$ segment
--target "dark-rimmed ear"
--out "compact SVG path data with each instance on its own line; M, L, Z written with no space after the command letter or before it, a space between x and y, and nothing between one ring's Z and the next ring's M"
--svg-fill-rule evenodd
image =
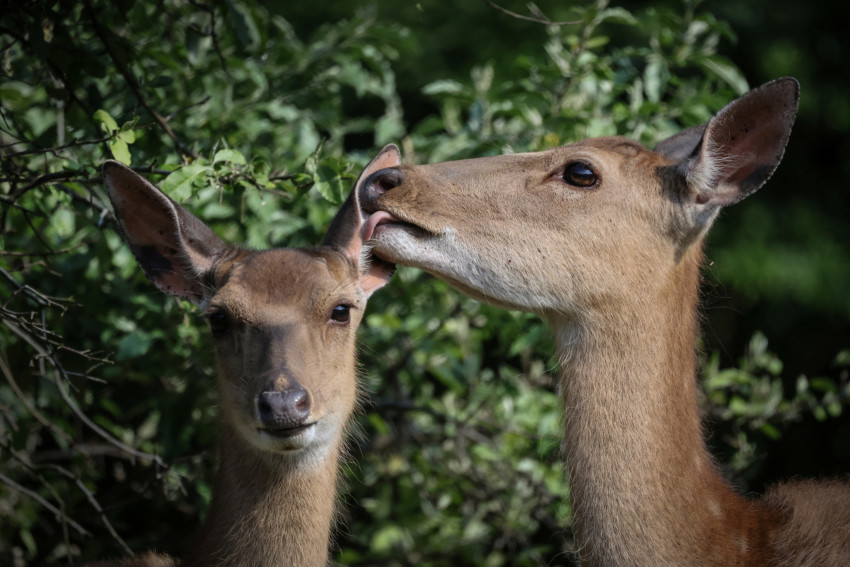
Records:
M103 175L116 218L123 233L133 253L148 279L164 292L193 301L199 305L210 292L203 286L203 278L212 268L214 260L228 247L205 224L171 199L156 187L131 169L116 161L107 161L103 167Z
M787 77L775 80L751 91L727 105L706 124L689 129L658 144L655 151L677 162L676 171L683 176L687 188L682 197L685 205L691 208L694 218L703 222L709 220L720 207L736 203L757 190L770 178L782 159L797 112L800 87L795 78Z
M371 175L379 170L400 165L400 153L397 146L390 144L383 148L367 166L358 178L350 194L331 223L322 244L332 247L342 252L360 267L362 288L368 297L375 291L388 283L394 271L395 266L374 257L363 257L363 230L364 219L359 204L359 189L363 182Z

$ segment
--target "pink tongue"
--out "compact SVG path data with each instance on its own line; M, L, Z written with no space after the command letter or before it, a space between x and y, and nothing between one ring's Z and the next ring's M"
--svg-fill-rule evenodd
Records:
M362 240L365 242L371 239L377 226L383 223L400 222L389 213L383 211L379 211L370 215L367 219L362 230Z

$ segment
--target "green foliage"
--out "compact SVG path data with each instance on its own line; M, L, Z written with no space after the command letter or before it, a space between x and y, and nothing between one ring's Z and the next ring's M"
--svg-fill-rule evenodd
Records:
M752 336L747 352L735 368L719 369L719 355L714 352L704 366L704 388L712 416L730 424L732 430L727 442L737 450L730 464L733 470L740 472L753 465L758 456L757 443L750 434L756 431L770 439L779 439L782 431L789 423L800 420L805 414L810 414L820 421L840 416L850 394L850 385L846 371L838 382L824 377L808 378L803 375L797 376L793 396L787 396L782 376L783 364L777 356L767 350L768 341L762 333ZM836 356L833 363L837 368L850 366L846 350Z
M208 336L194 306L163 296L146 281L114 228L98 168L108 158L132 165L211 225L225 239L255 247L315 244L364 164L386 142L400 142L406 161L415 162L541 149L590 135L622 134L649 144L707 118L747 85L736 66L718 54L719 42L734 37L728 25L687 2L679 8L632 12L600 2L570 7L564 17L581 25L532 27L541 36L535 50L516 55L510 70L479 60L465 65L469 79L447 74L420 88L437 109L414 124L405 119L396 70L417 52L410 32L366 9L351 18L325 23L306 35L290 20L252 0L209 3L158 2L31 2L8 6L0 17L3 56L0 86L0 244L0 374L0 563L13 565L73 563L151 548L180 554L210 505L217 409ZM349 463L344 527L337 538L339 563L363 565L560 565L570 563L569 494L559 455L562 406L551 375L552 340L542 323L531 315L502 311L465 298L425 273L403 268L389 287L374 296L360 334L365 400ZM752 431L776 436L787 423L810 411L819 419L840 413L847 394L846 380L802 379L793 393L780 380L781 366L758 336L738 368L720 371L717 356L705 368L709 413L733 427L734 466L741 469L754 461ZM724 264L724 278L746 274L753 261L736 257ZM843 350L835 364L846 369L850 356ZM822 252L841 259L841 249ZM417 62L431 64L426 52Z

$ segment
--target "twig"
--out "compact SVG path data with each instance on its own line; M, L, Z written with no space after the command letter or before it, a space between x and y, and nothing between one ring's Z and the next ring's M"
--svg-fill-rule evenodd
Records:
M182 106L172 112L165 117L166 120L170 120L177 115L187 110L204 104L210 100L211 96L209 95L199 100L199 101Z
M13 375L4 358L0 357L0 369L6 378L13 391L21 402L36 420L60 437L68 441L73 442L73 438L50 421L33 406L28 398L20 388Z
M85 496L89 503L93 507L100 517L102 522L113 538L123 549L129 555L133 555L132 550L120 536L114 528L94 495L76 475L62 466L50 463L42 464L36 464L24 458L11 448L8 444L4 443L3 446L8 450L15 460L29 470L37 474L44 483L49 485L38 472L39 469L48 469L56 472L73 482Z
M2 199L10 202L14 202L27 192L32 189L41 185L57 181L72 179L81 175L82 173L78 171L65 170L67 171L64 171L48 173L40 175L23 187L15 192L10 197Z
M68 143L58 146L50 148L36 149L25 150L8 154L4 158L10 158L39 153L56 153L56 152L67 148L86 145L94 145L109 141L113 136L107 136L99 139L89 140L82 140L82 141L75 139Z
M583 23L583 20L566 21L558 22L554 22L545 18L537 18L521 15L506 9L496 4L490 0L485 0L485 2L493 8L513 17L522 20L545 25L557 26L576 25Z
M26 284L22 284L15 279L12 275L2 268L0 268L0 274L15 286L16 292L22 292L41 305L60 308L64 312L66 308L59 299L42 293Z
M55 357L34 339L12 322L6 321L7 327L31 346L45 358L50 361L54 368L54 383L60 395L65 403L82 422L95 433L127 454L139 458L152 461L162 468L168 468L165 462L158 456L130 447L113 436L93 422L75 403L62 384L62 380L68 381L67 373Z
M64 254L83 247L86 243L81 243L71 247L49 252L9 252L0 250L0 256L24 257L39 256L47 256Z
M53 513L63 522L71 526L81 534L85 536L91 536L91 533L86 530L81 526L39 495L17 483L8 477L0 473L0 481L18 492L35 500L44 507Z
M215 13L212 7L207 6L195 0L190 0L190 4L209 13L211 21L211 31L209 35L212 40L214 48L221 64L223 70L228 78L232 80L232 78L227 67L226 62L220 47L216 30L216 24Z

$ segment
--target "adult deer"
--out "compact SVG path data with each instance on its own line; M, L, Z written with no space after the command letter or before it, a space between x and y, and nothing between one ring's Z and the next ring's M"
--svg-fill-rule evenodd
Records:
M164 292L191 300L202 307L215 342L221 422L218 468L210 511L197 542L181 564L187 566L326 566L334 511L338 462L345 426L356 402L355 333L370 294L390 280L392 267L382 262L369 263L362 260L361 220L354 193L333 222L322 246L307 250L281 249L251 251L225 244L206 225L129 168L109 161L103 171L115 214L135 256L149 279ZM117 562L121 566L167 567L177 563L169 557L151 553ZM360 178L391 164L385 152L373 159Z
M419 267L434 274L473 297L508 308L531 311L543 316L555 332L560 361L560 388L566 405L564 447L573 501L573 526L584 564L609 566L850 565L850 487L833 481L781 484L757 501L744 498L722 478L704 443L697 400L695 337L698 331L697 302L703 239L721 207L735 203L761 187L780 163L796 112L800 87L795 79L785 78L766 84L726 106L708 123L685 131L649 150L632 141L616 137L590 139L548 151L416 166L400 165L373 174L359 189L366 220L364 237L374 242L373 252L387 261Z

